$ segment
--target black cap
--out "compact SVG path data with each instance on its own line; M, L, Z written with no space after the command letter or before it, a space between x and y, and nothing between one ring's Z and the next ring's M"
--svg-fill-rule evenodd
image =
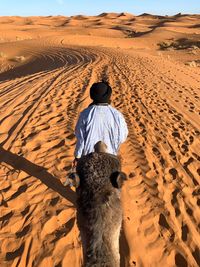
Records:
M94 103L110 103L110 98L112 93L112 89L107 82L101 81L103 82L98 82L93 84L90 89L90 96Z

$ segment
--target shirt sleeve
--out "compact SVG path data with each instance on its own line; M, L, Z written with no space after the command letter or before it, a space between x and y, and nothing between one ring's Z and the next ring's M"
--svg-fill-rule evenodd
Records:
M120 112L119 117L119 142L120 144L124 142L125 142L126 138L127 140L128 133L128 129L127 124L122 114Z
M85 142L85 125L83 115L83 113L81 113L79 117L78 121L75 128L75 135L77 139L74 155L76 158L80 158L82 156L84 148Z

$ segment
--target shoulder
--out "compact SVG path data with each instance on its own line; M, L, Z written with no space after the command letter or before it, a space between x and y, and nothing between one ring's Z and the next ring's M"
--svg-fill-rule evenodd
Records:
M114 115L120 118L123 118L124 117L122 113L118 110L112 106L110 104L109 107L112 111Z
M93 107L91 106L88 107L81 111L79 116L79 120L83 121L87 120L88 116L89 117Z
M83 117L88 115L91 110L92 107L90 106L86 108L80 112L80 116Z

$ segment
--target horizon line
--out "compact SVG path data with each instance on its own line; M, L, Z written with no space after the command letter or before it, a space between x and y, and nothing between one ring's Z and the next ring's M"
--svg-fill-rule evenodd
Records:
M184 13L180 12L173 14L168 14L162 15L164 14L151 13L145 12L136 14L125 11L119 12L115 12L109 11L111 12L103 12L95 15L90 14L90 15L83 13L76 13L71 15L61 14L57 14L51 15L53 14L45 15L41 15L37 14L31 15L1 15L0 13L0 17L47 17L62 16L66 17L79 16L89 16L87 17L94 16L99 16L105 14L129 14L135 16L149 15L156 16L174 16L178 15L182 16L191 15L200 15L200 13Z

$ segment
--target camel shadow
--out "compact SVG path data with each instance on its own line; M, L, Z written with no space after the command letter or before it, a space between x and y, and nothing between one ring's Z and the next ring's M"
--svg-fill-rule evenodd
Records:
M76 193L68 187L65 187L61 182L61 181L47 171L46 168L40 166L35 164L23 157L6 150L2 147L0 147L0 164L4 162L5 163L11 166L16 170L23 171L32 176L38 179L49 188L56 192L69 201L75 206L76 206Z
M129 265L130 255L130 251L127 240L126 241L126 237L124 231L124 226L122 221L122 227L120 236L119 240L119 244L120 260L120 267L128 267Z

